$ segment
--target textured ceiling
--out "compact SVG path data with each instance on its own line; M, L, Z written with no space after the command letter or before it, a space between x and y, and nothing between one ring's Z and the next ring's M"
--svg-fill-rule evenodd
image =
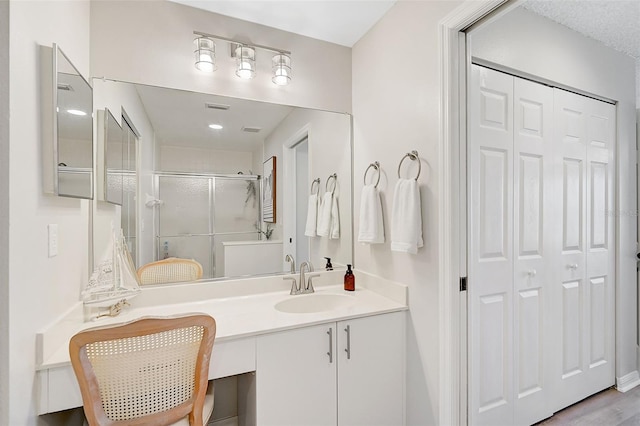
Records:
M636 58L636 104L640 109L640 0L526 0L523 4L524 8L550 19L588 37L595 39L612 48Z
M525 8L570 28L582 34L597 40L608 46L625 53L640 60L640 0L548 0L544 1L536 0L528 0L523 4Z

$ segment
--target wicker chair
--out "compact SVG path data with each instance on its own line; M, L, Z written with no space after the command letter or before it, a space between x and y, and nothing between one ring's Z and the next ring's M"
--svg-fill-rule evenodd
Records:
M201 264L195 260L191 259L171 258L161 260L149 263L139 268L137 272L139 279L141 285L148 284L156 284L174 282L180 282L193 281L202 278L203 270Z
M184 316L160 318L144 318L124 324L90 329L80 332L72 337L69 346L71 360L81 391L85 414L90 426L99 425L205 425L214 409L213 385L207 391L209 363L216 330L216 323L212 317L202 314L190 314Z

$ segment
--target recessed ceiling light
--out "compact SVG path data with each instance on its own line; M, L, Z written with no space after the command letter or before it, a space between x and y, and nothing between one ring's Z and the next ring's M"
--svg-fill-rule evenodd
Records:
M219 124L210 124L209 126L210 128L215 130L219 130L223 128L223 126Z
M67 112L70 114L80 116L86 116L87 114L86 112L79 110L72 109L68 109Z

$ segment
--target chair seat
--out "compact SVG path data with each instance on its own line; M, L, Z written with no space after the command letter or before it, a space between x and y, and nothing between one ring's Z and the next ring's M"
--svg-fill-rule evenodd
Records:
M214 399L213 384L210 384L207 390L207 395L206 393L203 409L203 420L205 426L208 422L212 414L214 406ZM189 420L188 416L186 416L177 422L173 423L168 426L189 426ZM83 426L90 426L85 418Z
M205 398L203 409L203 421L205 426L207 424L212 414L214 406L214 394L213 389L214 387L212 383L209 384ZM189 420L188 416L186 416L177 422L171 424L170 426L189 426Z

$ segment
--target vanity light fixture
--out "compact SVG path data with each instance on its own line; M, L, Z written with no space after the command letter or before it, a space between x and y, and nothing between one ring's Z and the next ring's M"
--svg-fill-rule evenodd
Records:
M279 85L286 85L290 82L291 78L291 61L290 56L283 53L279 53L274 55L272 59L272 67L273 75L272 80L274 84Z
M215 60L215 40L226 42L230 44L231 57L236 59L236 75L241 78L246 79L252 79L256 74L256 56L257 50L263 50L275 53L272 57L272 82L277 85L287 85L291 80L291 52L266 46L241 42L235 40L220 36L194 31L196 48L195 52L196 68L206 71L215 71L216 67Z
M255 48L245 45L239 45L235 50L235 55L237 64L236 75L241 78L246 79L252 79L255 75Z
M215 43L210 37L201 36L194 39L195 49L195 67L200 70L206 72L212 72L216 70L215 55Z
M211 124L210 123L209 128L216 130L224 129L223 128L223 126L219 124Z

